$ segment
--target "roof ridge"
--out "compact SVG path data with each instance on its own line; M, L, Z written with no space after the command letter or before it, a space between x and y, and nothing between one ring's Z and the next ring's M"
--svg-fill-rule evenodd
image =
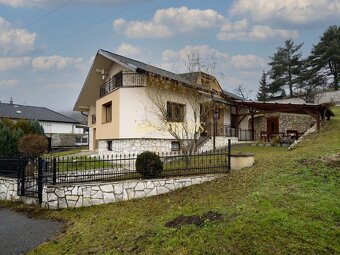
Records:
M134 61L138 62L142 64L147 65L151 67L155 68L171 73L176 75L180 75L180 73L177 73L161 68L154 65L148 64L139 60L133 59L129 57L124 56L116 53L101 49L98 51L103 51L108 53L116 55L120 57L121 57Z

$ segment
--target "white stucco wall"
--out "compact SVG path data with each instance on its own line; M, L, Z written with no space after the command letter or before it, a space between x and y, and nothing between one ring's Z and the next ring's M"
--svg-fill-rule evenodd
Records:
M249 129L248 125L248 121L250 117L249 115L247 116L246 116L244 120L240 123L239 128L243 130L247 130ZM247 108L243 108L241 107L239 111L240 114L245 114L249 113L249 110Z
M170 139L174 138L162 127L162 123L154 112L158 111L153 102L149 99L149 95L147 92L148 87L141 87L137 88L122 88L120 92L120 105L119 134L120 138L147 138ZM171 93L167 93L167 100L170 101L187 105L186 106L186 112L185 117L187 122L193 122L193 111L188 102L185 95L173 92Z
M40 121L40 123L44 129L44 132L47 134L69 134L73 133L77 134L81 134L83 133L83 129L76 128L75 125L75 124L70 123L66 123L52 122Z

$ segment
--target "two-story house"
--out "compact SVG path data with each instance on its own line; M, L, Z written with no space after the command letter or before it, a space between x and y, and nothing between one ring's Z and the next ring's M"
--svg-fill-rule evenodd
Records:
M237 96L222 90L216 78L201 72L193 73L177 74L125 57L103 50L99 50L94 60L74 108L75 111L80 111L88 115L89 133L89 150L97 150L101 154L124 154L139 153L146 150L162 152L168 152L179 149L180 145L168 129L168 123L188 123L185 127L193 126L204 121L205 132L200 132L199 146L208 149L213 146L219 147L226 145L228 136L232 138L233 142L237 142L238 138L234 128L234 116L236 112L232 99ZM215 103L210 115L205 115L203 120L202 113L197 113L192 106L188 94L185 90L157 89L156 94L153 90L152 78L159 79L160 83L166 80L168 84L179 87L185 87L189 89L196 88L202 104L209 101ZM161 96L164 101L164 108L166 112L166 126L157 113L160 109L155 106L155 100ZM248 117L238 124L239 128L248 129ZM182 139L190 139L193 137L187 136ZM244 140L250 136L244 135ZM240 112L248 110L244 108Z

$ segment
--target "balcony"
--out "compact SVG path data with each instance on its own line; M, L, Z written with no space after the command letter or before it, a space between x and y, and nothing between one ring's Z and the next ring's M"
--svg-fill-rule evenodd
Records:
M146 77L145 75L136 73L120 72L112 77L112 78L100 86L100 97L104 97L106 95L110 93L117 88L122 87L135 87L146 86Z

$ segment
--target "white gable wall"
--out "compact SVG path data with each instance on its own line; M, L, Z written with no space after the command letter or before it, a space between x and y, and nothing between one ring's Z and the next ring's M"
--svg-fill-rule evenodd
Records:
M44 121L39 121L39 122L42 126L44 128L44 132L47 134L70 134L74 133L77 134L81 134L83 133L83 129L76 128L75 125L76 124L70 123L52 122Z

